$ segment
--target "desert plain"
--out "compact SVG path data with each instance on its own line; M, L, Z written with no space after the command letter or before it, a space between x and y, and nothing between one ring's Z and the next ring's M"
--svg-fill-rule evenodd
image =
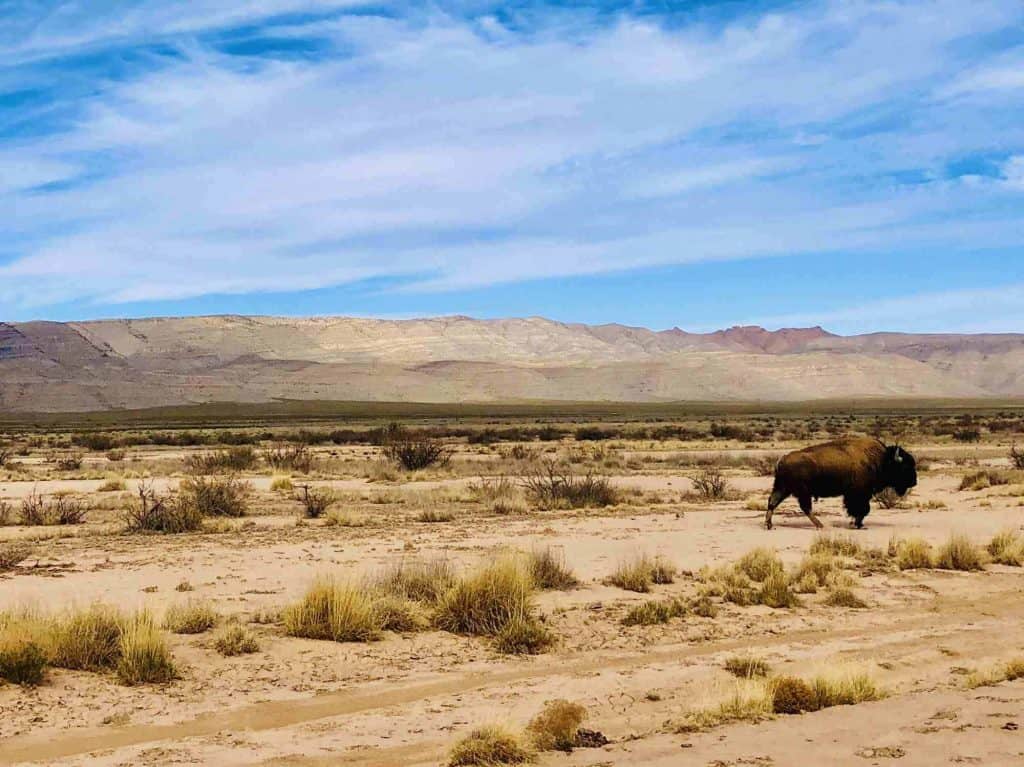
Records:
M0 764L424 765L513 763L519 758L543 765L998 765L1024 764L1024 475L1015 441L1024 429L1024 409L1012 404L934 406L710 410L614 408L488 416L459 410L398 417L259 420L259 405L213 424L161 419L6 422L0 494L0 654L28 641L40 647L40 679L0 683ZM790 499L777 511L771 532L761 524L775 460L786 451L848 433L873 434L906 447L919 461L919 484L907 497L877 500L863 530L850 530L839 498L816 504L826 529L818 533ZM72 620L92 611L117 616L122 625L143 616L166 664L153 678L124 671L124 637L95 668L76 668L59 648ZM157 503L200 511L184 532L154 531L138 514ZM545 743L537 717L556 700L569 709L569 742ZM318 629L309 598L316 583L336 591L325 610L349 610ZM458 748L478 730L520 749L505 756ZM778 692L783 683L818 694L790 711ZM402 450L437 452L425 468L404 469ZM409 573L428 573L429 588L410 588Z

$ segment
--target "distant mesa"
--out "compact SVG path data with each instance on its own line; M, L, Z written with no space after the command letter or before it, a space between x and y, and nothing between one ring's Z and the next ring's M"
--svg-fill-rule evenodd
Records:
M820 327L769 329L757 326L736 326L708 333L691 333L676 327L662 332L617 324L590 325L557 322L539 317L481 320L463 316L401 320L330 317L295 318L232 316L147 318L69 323L44 322L0 323L0 410L29 412L99 410L210 402L261 402L279 399L324 399L353 401L484 402L536 400L597 401L786 401L862 397L972 398L1024 396L1024 334L977 335L876 333L859 336L838 336Z

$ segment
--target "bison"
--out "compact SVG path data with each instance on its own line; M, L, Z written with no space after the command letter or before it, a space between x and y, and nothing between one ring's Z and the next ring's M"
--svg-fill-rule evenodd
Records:
M899 446L887 446L878 439L864 437L849 437L791 452L783 457L776 466L774 483L765 518L765 527L771 530L773 511L789 496L795 496L803 512L818 529L822 524L813 513L812 499L842 496L847 513L857 528L862 528L864 518L869 514L871 497L886 488L891 488L902 496L917 484L916 465L912 455Z

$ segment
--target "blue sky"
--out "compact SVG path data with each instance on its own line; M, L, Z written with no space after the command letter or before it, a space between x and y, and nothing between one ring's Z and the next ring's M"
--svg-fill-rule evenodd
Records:
M933 1L500 3L470 0L428 3L287 0L0 1L0 321L210 313L524 316L705 330L737 324L822 325L834 331L1024 331L1024 5L1018 0Z

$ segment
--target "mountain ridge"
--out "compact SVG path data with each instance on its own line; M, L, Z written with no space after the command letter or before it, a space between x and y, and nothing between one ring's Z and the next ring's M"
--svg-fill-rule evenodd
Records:
M98 410L222 401L258 402L284 398L424 402L551 400L592 401L760 400L786 401L862 397L935 397L968 398L1024 395L1024 334L942 334L876 333L843 337L821 327L768 329L748 324L700 334L674 328L659 331L616 323L589 325L534 317L479 320L463 315L425 318L383 319L336 316L286 317L231 314L57 322L0 323L0 409L14 411Z

